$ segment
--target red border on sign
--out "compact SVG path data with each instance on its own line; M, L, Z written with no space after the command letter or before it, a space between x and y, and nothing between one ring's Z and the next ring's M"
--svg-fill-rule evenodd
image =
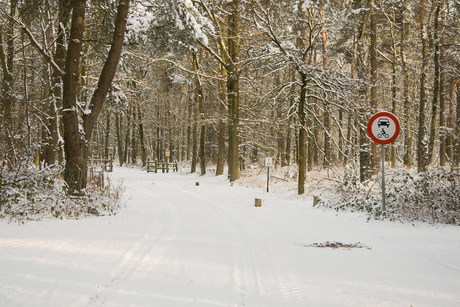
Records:
M395 115L389 112L379 112L375 114L374 114L369 121L367 127L367 131L370 138L376 143L384 145L389 144L396 140L396 139L399 135L400 131L400 126L399 121ZM396 129L395 133L390 139L384 140L379 139L375 136L373 135L372 130L372 125L376 119L383 116L388 117L392 119L396 125Z

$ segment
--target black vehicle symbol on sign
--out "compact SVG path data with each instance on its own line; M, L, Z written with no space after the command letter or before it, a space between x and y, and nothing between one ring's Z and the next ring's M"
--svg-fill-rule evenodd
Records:
M387 127L388 129L390 125L390 123L389 119L385 118L382 118L378 120L378 126L379 128L383 126Z

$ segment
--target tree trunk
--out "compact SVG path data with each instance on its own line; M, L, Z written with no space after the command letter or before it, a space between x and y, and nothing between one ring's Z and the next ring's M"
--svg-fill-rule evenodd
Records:
M365 70L363 41L364 39L364 30L368 19L364 17L361 21L360 27L358 29L358 35L356 41L356 54L358 55L356 58L356 64L357 76L360 81L359 88L359 97L362 97L357 110L359 114L359 119L363 122L369 119L368 92L365 85L366 75ZM359 152L360 181L363 182L371 178L373 172L372 153L372 146L368 137L366 130L363 125L358 122L356 126L359 130L358 140Z
M87 183L87 146L85 138L79 128L77 98L77 90L79 75L80 54L82 49L82 43L84 30L85 10L86 0L74 0L71 26L70 39L67 54L65 68L65 74L63 78L63 104L64 144L66 163L64 177L68 187L68 193L72 195L80 195L86 187Z
M305 101L303 108L311 111L311 116L305 119L305 125L301 129L305 130L306 146L305 158L306 160L306 167L308 172L312 171L314 162L317 161L318 156L317 151L315 146L316 142L316 138L318 134L318 130L315 124L314 119L316 115L316 110L315 106L310 103L307 108L307 101ZM302 146L300 142L298 146Z
M397 82L397 63L398 59L397 46L396 38L395 36L393 22L390 25L390 31L392 47L392 52L391 65L392 69L391 84L391 112L396 115L397 111L396 112L397 100L397 89L398 91ZM392 169L396 167L396 152L395 145L393 142L390 146L390 153L389 158Z
M225 162L226 150L225 145L226 129L226 125L224 119L223 119L226 115L227 111L225 106L225 102L227 99L227 89L225 81L219 80L219 105L220 114L218 122L218 156L217 161L216 176L223 175L224 173ZM225 79L227 74L225 67L221 66L220 70L222 74L223 79Z
M277 101L276 111L272 113L272 122L276 124L276 132L274 131L275 125L270 126L272 131L273 131L272 135L276 135L277 143L277 160L280 166L283 167L287 165L286 160L285 137L283 120L284 116L283 111L284 108L281 105L277 106L282 102ZM275 72L274 81L274 85L276 89L281 85L280 74L279 72Z
M301 75L301 90L298 108L299 127L298 150L298 195L301 195L305 193L306 167L306 150L305 146L306 138L306 114L305 110L307 85L307 80L306 76L303 72Z
M418 127L417 150L417 168L418 172L423 172L427 170L428 163L427 154L426 152L427 148L425 140L426 132L425 124L426 100L427 100L425 87L426 87L427 72L428 60L428 36L425 21L425 0L420 0L419 16L420 26L420 33L422 48L422 64L420 76L420 87L419 112Z
M52 131L56 131L56 127L51 127L56 117L54 113L55 109L53 99L51 92L51 84L52 82L49 67L47 62L45 59L42 72L44 83L43 81L42 99L44 103L43 107L45 115L43 119L43 125L41 129L41 135L42 143L44 144L39 157L40 163L47 165L51 165L55 163L57 144L53 139L52 135ZM48 0L44 1L44 9L46 13L44 17L44 25L51 25L50 12L50 5ZM48 26L44 32L44 37L46 42L50 42L54 39L51 26Z
M126 0L118 2L119 3L112 42L108 55L101 72L95 91L94 91L87 109L89 112L85 112L83 115L83 126L87 139L90 139L93 128L99 114L102 108L117 68L123 46L124 34L126 28L127 20L130 4L130 0Z
M63 160L63 152L62 143L60 143L60 131L62 128L60 125L60 110L62 106L62 78L61 71L64 71L66 55L65 36L63 26L67 24L69 20L72 7L69 0L60 0L58 10L58 25L56 33L53 33L52 21L48 17L50 16L51 4L46 0L44 3L46 13L45 24L48 25L45 32L46 40L48 44L55 40L55 47L53 59L60 70L52 69L49 83L44 87L43 99L47 101L47 105L45 106L46 118L44 121L45 126L42 130L42 137L45 145L40 159L44 165L51 165ZM43 73L49 75L49 67L54 67L46 62L46 72Z
M434 53L434 75L433 94L431 110L431 120L429 140L428 147L428 159L427 164L429 165L433 163L434 155L436 132L437 132L437 119L439 103L440 89L440 52L439 29L440 1L440 0L436 0L434 4L435 8L434 21Z
M121 126L122 126L120 115L120 114L117 110L115 120L116 129L117 145L119 161L120 166L123 166L124 162L123 155L123 145L121 132L122 128Z
M329 109L329 105L326 101L324 104L324 115L323 119L324 123L324 157L323 166L328 169L331 165L332 160L331 147L331 138L330 134L332 131L331 127L331 123Z
M129 153L130 140L129 135L130 137L131 117L128 110L126 127L125 140L124 148L123 161L124 163L129 164L129 156L128 151Z
M73 0L72 5L73 9L69 44L66 57L65 74L63 80L63 113L65 152L66 164L64 174L64 178L68 186L70 195L80 195L87 186L87 165L88 151L87 144L91 137L95 123L99 114L102 109L103 104L116 70L121 53L129 8L129 0L120 2L118 7L112 43L105 63L99 78L97 87L92 96L86 112L82 116L84 133L80 129L77 99L77 89L79 78L79 67L82 47L85 19L86 0Z
M445 99L446 95L445 90L446 85L445 82L444 59L445 49L444 45L445 45L445 13L445 0L440 0L439 7L440 14L439 19L439 27L438 31L439 35L439 63L440 67L439 78L439 90L440 94L439 98L440 106L440 120L439 125L442 130L439 137L440 139L440 146L439 150L440 162L440 166L443 167L445 166L447 157L447 130L445 113L446 111L446 103Z
M370 67L371 65L370 74L370 104L371 112L374 113L377 111L378 107L378 83L377 85L378 77L377 37L377 14L376 9L372 6L377 5L375 0L371 0L370 31ZM371 163L374 169L377 169L379 165L377 144L375 142L371 142Z
M324 157L323 166L327 168L331 166L331 161L332 157L331 150L331 135L332 131L331 126L330 113L329 102L325 100L324 105L324 118L323 116L324 124ZM328 61L327 46L327 37L325 21L322 3L320 2L319 12L322 20L322 30L321 34L322 42L322 64L325 70L327 68Z
M400 50L401 66L403 82L403 92L404 120L405 126L404 133L405 131L404 146L405 150L404 157L404 165L409 168L412 167L413 162L412 141L412 122L411 117L412 109L411 102L409 98L409 77L407 65L406 54L406 46L408 26L406 22L406 6L404 2L400 8L401 19L400 40Z
M198 106L198 110L199 114L197 114L197 120L201 122L200 133L199 147L199 151L200 165L201 175L206 175L206 164L205 147L206 127L205 123L204 98L203 89L202 85L201 80L198 74L199 68L199 64L197 54L193 50L192 54L193 60L193 67L195 75L195 99Z
M190 94L188 96L187 118L187 141L186 156L186 160L191 162L192 158L192 143L193 131L192 133L193 127L194 115L194 111L192 107L193 102L192 101L192 95ZM191 94L191 89L189 89L189 94L190 92Z
M141 158L142 166L145 167L146 165L147 156L145 144L144 129L141 111L139 106L137 106L137 111L139 126L139 142L141 153Z
M293 113L289 113L291 114L288 114L288 119L286 125L286 161L288 166L289 166L291 162L291 158L292 138L291 139L292 131L294 129L291 128L295 119L295 117ZM292 72L290 72L293 86L292 84L290 91L290 99L289 110L294 110L294 106L296 102L295 88L295 84L296 76L294 69ZM297 160L297 155L295 155L296 157L296 162Z
M3 42L2 33L3 28L0 23L0 56L3 73L2 87L1 92L4 121L7 135L12 134L13 130L12 121L12 111L14 103L13 84L14 81L13 76L13 69L15 48L14 47L14 21L10 20L9 24L6 31L6 54L3 49ZM16 14L17 0L10 0L10 16L15 16Z
M108 109L106 112L106 126L105 131L104 150L104 159L108 159L109 157L110 138L110 123L111 125L110 118L110 112Z
M0 62L3 73L3 77L1 86L0 101L1 102L0 109L3 115L2 122L3 125L2 130L6 138L0 141L6 145L5 157L6 157L10 166L14 166L16 163L16 155L14 151L15 147L13 143L14 137L14 133L13 120L12 116L15 97L13 90L14 77L13 73L14 55L14 23L12 19L7 27L6 34L6 53L4 49L3 36L3 20L0 24ZM10 15L15 16L16 12L17 0L10 0Z
M228 32L229 36L228 43L228 51L230 59L230 62L227 68L227 94L229 118L229 135L228 166L229 178L231 182L238 180L240 178L239 163L239 113L240 106L239 79L239 71L238 67L240 47L239 28L239 0L233 0L231 3L231 12L229 16L229 28Z
M201 126L200 131L200 148L199 152L200 162L200 166L201 174L202 176L206 174L206 166L205 147L206 128L206 124L204 122Z
M460 82L457 82L456 85L456 105L456 116L455 137L455 144L454 149L455 147L454 154L454 163L458 170L460 163Z
M136 125L136 113L134 104L131 108L131 139L130 143L131 147L131 163L133 164L137 164L137 147L136 130L137 132Z
M66 37L67 39L65 25L67 25L70 19L72 8L72 4L70 0L59 0L58 22L59 24L57 31L57 35L55 39L56 44L54 55L54 60L56 64L60 69L61 71L55 69L53 69L51 86L53 90L52 102L52 106L54 109L53 115L54 115L53 121L50 126L52 134L53 144L56 144L57 160L61 163L65 158L64 149L64 145L61 139L63 128L63 126L60 119L61 117L60 111L62 110L62 94L63 90L62 86L63 80L63 76L60 72L64 70L66 58L66 48L67 46Z
M191 167L191 173L195 173L196 171L197 161L197 157L198 153L197 146L198 141L197 138L198 138L197 133L198 135L197 128L197 112L198 112L195 108L194 113L195 111L195 120L193 121L192 128L192 151L191 156L192 154Z

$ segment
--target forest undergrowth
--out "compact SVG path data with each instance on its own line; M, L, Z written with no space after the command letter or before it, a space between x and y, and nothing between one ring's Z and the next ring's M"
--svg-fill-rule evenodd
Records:
M313 205L338 211L362 212L367 214L369 219L386 219L404 222L420 221L435 224L447 224L460 225L460 175L455 172L439 170L422 173L404 169L390 169L385 172L386 194L386 213L382 213L382 196L381 175L376 173L370 181L359 182L359 173L357 167L350 167L334 169L318 169L308 172L306 183L306 195L297 196L297 166L270 168L270 192L290 195L294 198L313 198ZM39 168L24 162L16 170L7 172L3 169L0 175L0 219L22 223L28 220L41 220L45 218L77 219L89 216L114 215L122 205L121 197L124 191L123 182L113 183L102 166L94 165L89 168L88 177L88 187L82 196L76 197L67 195L64 181L61 176L64 166L43 167ZM256 188L266 192L267 180L267 168L254 164L247 167L238 181L238 185ZM182 172L187 172L186 168L182 168ZM208 173L213 174L212 167Z
M123 183L113 183L105 173L101 166L90 166L88 174L88 188L84 190L82 196L67 196L65 182L62 178L63 165L39 168L24 161L16 170L7 171L3 169L0 175L1 182L0 189L0 219L6 219L11 222L23 223L32 220L41 220L46 218L71 219L78 219L88 216L115 215L118 208L122 205L121 198L123 191Z
M307 173L306 188L306 197L313 197L313 205L338 211L365 212L369 219L387 219L396 221L407 222L421 221L433 224L447 224L460 225L460 173L443 170L433 170L419 174L414 170L402 169L398 168L385 170L386 212L382 213L382 194L381 173L374 175L371 180L360 182L358 168L349 166L345 168L331 169L318 169ZM297 176L296 166L280 168L274 168L270 170L270 190L276 192L296 194ZM267 168L254 166L245 171L239 182L243 185L264 188L266 184Z

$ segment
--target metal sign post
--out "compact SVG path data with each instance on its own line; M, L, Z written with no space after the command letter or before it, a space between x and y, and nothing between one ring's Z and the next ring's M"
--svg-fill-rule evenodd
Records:
M372 116L368 123L367 127L367 131L370 138L376 143L381 144L381 158L382 180L382 212L385 216L386 209L385 202L386 202L385 183L385 150L384 145L392 143L398 136L400 132L400 126L399 121L395 115L391 113L387 112L379 112Z
M272 167L273 161L272 163L272 158L267 157L266 159L265 157L264 164L266 168L267 166L267 187L266 191L269 192L269 187L270 171L270 167Z
M382 211L385 216L386 209L385 206L386 199L385 184L385 148L383 144L381 146L381 160L382 178Z

